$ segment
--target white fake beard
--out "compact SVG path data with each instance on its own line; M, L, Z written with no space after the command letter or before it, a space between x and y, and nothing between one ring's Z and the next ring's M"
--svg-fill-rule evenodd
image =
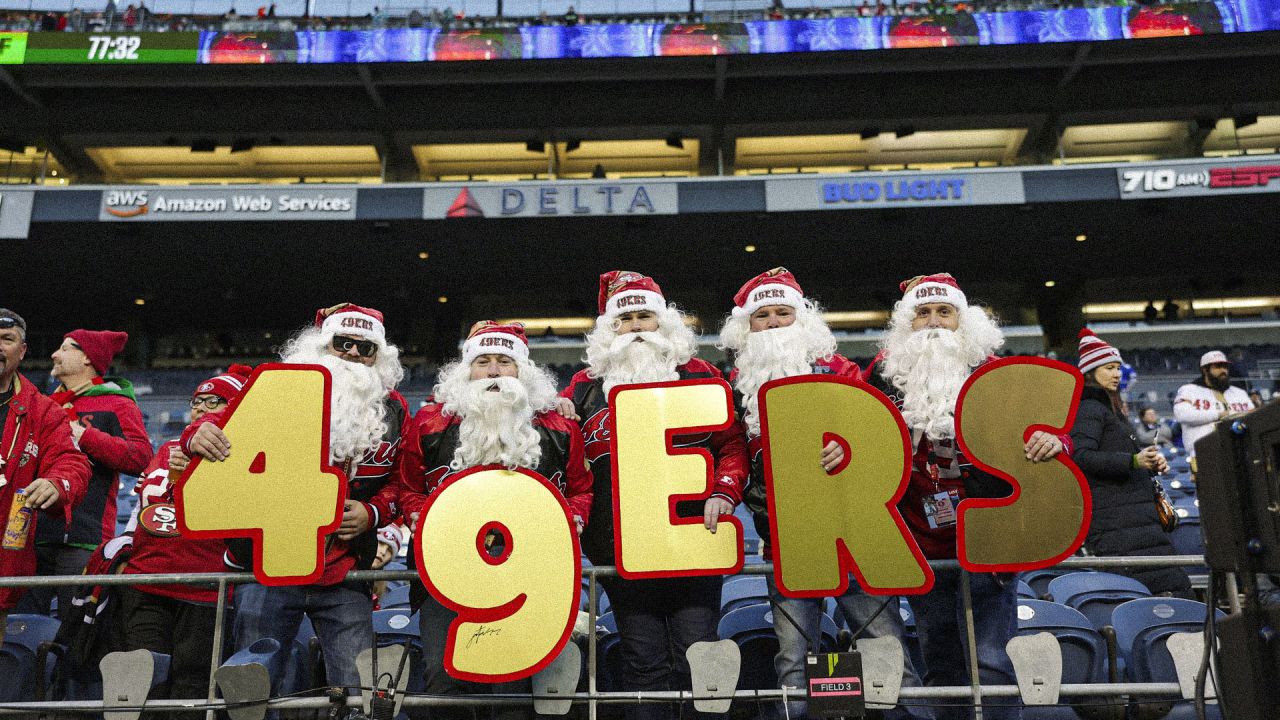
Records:
M489 464L499 464L512 469L519 467L535 468L541 457L540 436L532 425L536 410L530 403L529 390L520 378L503 376L467 381L444 407L445 411L461 417L458 445L450 466L454 470Z
M329 370L332 378L330 401L330 457L332 462L340 464L350 460L359 461L382 440L387 430L385 398L387 394L377 369L331 355L325 350L314 351L299 349L282 359L287 363L320 364Z
M680 377L676 371L677 363L674 344L661 332L640 332L620 334L611 342L602 373L604 390L607 394L614 386L676 380Z
M761 433L758 412L758 394L761 387L771 380L811 373L813 360L809 332L797 322L789 326L749 333L742 348L738 352L735 364L738 372L734 387L743 395L745 408L744 417L749 436L757 436Z
M903 393L902 414L908 427L921 430L932 440L955 438L954 409L959 392L973 369L959 334L950 330L937 328L917 330L904 338L896 338L887 346L884 373L891 383Z

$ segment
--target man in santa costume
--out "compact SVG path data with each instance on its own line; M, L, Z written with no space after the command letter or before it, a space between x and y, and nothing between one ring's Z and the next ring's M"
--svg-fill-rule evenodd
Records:
M9 547L0 550L0 577L21 577L37 575L37 560L33 537L43 513L36 511L58 509L50 517L58 516L64 522L84 496L91 474L89 459L75 449L64 410L19 374L19 367L27 351L26 337L27 326L23 318L11 310L0 308L0 504L7 524L16 493L23 492L29 519L25 532L4 539ZM24 593L25 588L0 588L0 643L4 638L7 616Z
M583 550L594 565L615 565L608 395L613 388L627 384L723 377L713 365L693 357L697 342L682 313L666 301L656 281L636 272L612 271L600 276L596 328L587 335L587 368L577 373L563 392L561 411L580 415L586 440L586 454L594 479L593 507L583 538ZM721 576L626 581L619 577L602 578L620 634L623 665L622 684L624 690L647 691L688 688L691 682L685 651L695 642L717 640ZM674 437L675 447L706 449L714 463L712 492L706 499L678 503L675 510L680 517L702 517L707 531L715 532L720 518L731 514L740 498L747 471L746 445L738 424L717 432ZM676 709L672 704L646 703L626 706L632 720L674 717Z
M952 559L956 558L956 505L966 497L966 477L977 475L955 445L955 404L961 387L975 369L993 359L1004 338L998 326L983 308L969 304L957 281L947 273L915 277L899 285L904 297L895 304L881 351L864 372L864 380L884 391L897 405L909 429L914 453L908 487L898 507L927 559ZM969 686L960 570L935 570L935 583L931 593L907 597L915 616L924 665L922 669L925 686ZM983 685L1011 685L1017 682L1004 645L1016 632L1016 585L1011 574L971 574L970 579L980 680ZM1029 461L1043 462L1069 449L1069 439L1038 430L1028 438L1023 451ZM985 699L983 718L1019 718L1021 712L1012 699ZM938 707L935 715L941 720L968 718L972 714L968 708Z
M60 347L52 355L52 376L61 383L51 398L65 409L76 446L89 458L93 472L84 500L75 509L67 523L61 511L43 513L36 536L39 575L74 575L82 573L88 560L98 545L114 537L117 523L117 497L120 474L137 476L145 469L153 451L130 382L121 377L106 375L113 359L124 347L129 336L122 332L78 329L66 334ZM65 618L71 603L72 587L33 588L19 603L17 612L48 614L53 596L58 596L58 616Z
M794 275L781 266L758 275L746 282L734 297L735 306L721 329L721 347L735 353L735 369L730 377L740 422L744 425L751 465L744 498L763 543L765 558L771 558L770 530L759 413L759 389L771 380L804 375L824 375L855 379L860 378L860 367L836 351L836 341L817 304L805 296ZM774 661L780 685L804 697L804 661L807 651L818 652L811 644L819 640L823 603L819 598L785 598L778 589L771 573L767 577L779 650ZM855 579L850 578L848 590L836 599L851 629L862 636L904 638L897 597L877 597L866 594ZM820 462L828 472L839 466L845 457L841 446L833 440L821 449ZM785 716L797 720L807 717L807 701L790 701ZM905 655L903 686L920 685L910 657ZM893 709L887 717L910 717L905 709ZM917 708L915 717L929 717L926 710Z
M296 635L304 614L311 618L323 650L329 684L351 688L360 685L355 659L360 651L371 646L372 631L370 585L344 580L349 570L370 568L378 551L377 529L394 521L399 511L392 471L408 415L406 400L394 389L403 377L398 348L387 342L383 314L375 309L345 303L318 310L313 325L298 332L283 347L282 362L323 365L332 376L330 403L330 462L344 471L349 481L340 529L326 539L323 577L314 585L273 587L250 583L235 588L237 610L233 631L236 648L241 650L261 638L274 638L287 647ZM220 426L224 419L207 417L183 432L183 452L215 461L225 460L233 450ZM252 563L252 544L248 539L229 540L225 561L231 569L248 569Z
M523 326L485 321L474 324L463 345L461 358L441 368L432 399L416 414L406 433L399 473L401 509L415 527L429 496L460 471L483 466L531 469L549 480L560 492L570 509L576 532L580 534L592 509L592 480L585 464L583 438L577 423L554 412L557 403L555 376L529 359L529 349ZM457 616L414 584L413 606L421 604L420 623L428 694L495 693L530 693L530 680L484 685L456 680L444 671L444 656L449 625ZM433 715L442 718L471 718L472 711L465 707L433 709ZM486 551L497 557L508 539L493 531L486 539ZM521 717L529 715L529 708L508 708L500 715Z

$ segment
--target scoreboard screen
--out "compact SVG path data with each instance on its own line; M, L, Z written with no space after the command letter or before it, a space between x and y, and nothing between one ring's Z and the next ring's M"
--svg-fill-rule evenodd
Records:
M26 35L25 63L92 64L128 64L195 63L200 33L167 32L163 33L80 33L34 32Z

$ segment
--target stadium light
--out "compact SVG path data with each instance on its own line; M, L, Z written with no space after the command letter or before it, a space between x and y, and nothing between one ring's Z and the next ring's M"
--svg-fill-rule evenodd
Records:
M134 304L138 306L142 306L145 305L145 299L141 297L139 297L134 299Z
M744 246L744 251L748 253L752 253L756 251L756 246L752 244Z
M437 302L442 304L448 302L448 297L442 295L437 298Z
M1083 234L1079 234L1075 237L1076 242L1085 242L1087 239L1087 235Z
M677 133L671 133L665 140L666 145L674 149L684 149L683 139Z
M429 253L426 251L420 251L418 254L418 258L421 260L427 260L429 257Z
M1048 280L1044 282L1044 286L1047 288L1051 288L1056 286L1056 281L1052 280Z

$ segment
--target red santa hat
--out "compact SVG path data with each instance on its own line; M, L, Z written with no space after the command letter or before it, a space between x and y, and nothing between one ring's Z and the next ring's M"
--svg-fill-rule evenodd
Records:
M624 313L645 310L656 312L668 307L661 289L652 278L635 272L616 270L602 274L599 281L598 314L610 319L615 318Z
M1078 365L1081 372L1086 374L1097 368L1112 362L1123 362L1118 350L1104 341L1088 328L1082 328L1079 334Z
M944 303L951 304L959 310L967 309L968 305L967 300L954 277L946 272L937 274L916 276L899 284L903 294L902 305L913 309L920 305L934 303Z
M381 348L386 346L385 326L383 314L378 310L349 303L341 303L330 307L317 310L313 324L331 335L339 335L375 341Z
M748 317L762 307L774 305L784 305L799 311L805 306L804 295L793 274L782 267L777 267L756 276L743 285L734 297L735 307L731 313L736 317Z
M529 359L529 347L523 324L519 323L500 324L491 320L476 322L470 330L463 344L462 360L463 364L469 364L478 356L489 354L505 355L518 361Z
M200 395L215 395L228 403L239 395L254 369L250 366L237 364L229 367L225 372L210 378L198 385L191 395L194 397Z
M110 366L113 359L124 347L128 339L128 333L107 330L99 331L76 329L66 334L63 339L68 338L75 342L84 353L99 376L104 375Z

